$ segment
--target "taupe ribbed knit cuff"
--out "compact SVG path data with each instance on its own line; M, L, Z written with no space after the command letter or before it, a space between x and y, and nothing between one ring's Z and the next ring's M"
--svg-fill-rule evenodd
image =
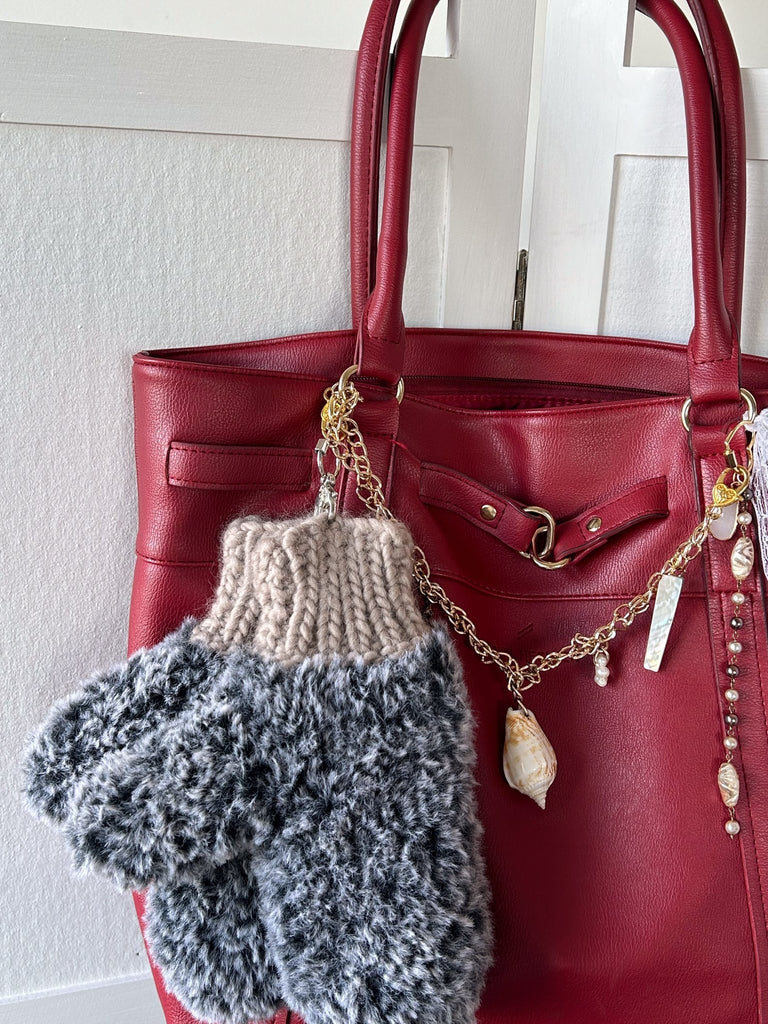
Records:
M213 604L192 635L220 652L239 647L292 666L313 655L349 658L362 657L366 663L395 656L410 648L430 629L417 603L413 580L413 540L404 524L375 519L319 516L286 521L265 521L253 516L231 522L223 537L221 579Z

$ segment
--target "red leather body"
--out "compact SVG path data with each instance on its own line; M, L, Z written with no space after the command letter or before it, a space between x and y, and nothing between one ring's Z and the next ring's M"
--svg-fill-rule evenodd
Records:
M725 644L710 643L703 561L687 574L680 610L660 674L642 669L647 625L639 623L616 643L609 687L595 686L591 663L570 663L549 675L529 700L558 753L559 771L544 812L505 784L499 759L507 703L503 679L457 641L476 713L479 793L494 900L496 955L479 1018L480 1024L667 1024L758 1024L759 991L768 978L766 962L756 963L756 937L765 937L766 912L758 879L768 871L768 803L765 699L768 645L762 598L751 593L740 705L741 835L732 842L723 831L724 811L713 779L722 756L721 686ZM638 591L698 521L693 459L679 416L687 385L685 347L650 342L501 332L419 330L407 332L405 391L393 464L391 503L427 553L435 575L478 624L484 637L521 657L562 646L577 631L589 631L608 620L615 605ZM139 355L134 368L140 520L131 632L132 648L156 642L186 615L202 611L214 588L219 531L239 514L289 515L310 510L317 482L313 454L323 389L351 359L356 336L343 332L249 344ZM569 520L601 500L662 478L667 512L618 532L592 553L558 572L543 571L469 517L421 498L425 468L436 466L476 482L481 491L548 508L558 520ZM768 398L768 361L745 357L744 382L763 402ZM197 450L201 463L187 465L183 480L168 471L178 451ZM189 1024L180 1007L168 1021ZM733 585L722 579L723 601Z

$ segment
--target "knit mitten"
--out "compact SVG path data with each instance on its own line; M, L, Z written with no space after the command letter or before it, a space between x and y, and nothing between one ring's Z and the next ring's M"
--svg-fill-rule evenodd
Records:
M163 846L169 822L158 817L146 830L143 838L133 835L134 871L111 871L109 857L109 809L103 827L84 832L72 819L82 813L81 800L99 792L102 778L114 782L107 769L118 752L155 750L157 742L152 733L161 723L167 726L222 669L221 658L206 645L189 638L197 623L192 618L154 647L138 651L126 662L88 680L79 691L57 702L28 745L24 766L27 801L32 811L65 831L73 847L76 865L83 870L99 868L122 887L145 888L155 876L142 868L142 842ZM243 857L228 861L230 852L201 861L182 855L183 838L175 836L174 862L164 885L152 885L147 893L145 919L148 945L168 990L199 1019L223 1022L266 1019L274 1014L283 1003L275 964L267 948L255 879L246 871Z
M70 814L72 795L81 779L90 774L106 754L126 748L151 733L156 726L175 717L207 683L217 660L208 647L189 641L196 622L191 618L152 649L140 649L127 661L95 676L84 683L78 691L58 701L29 742L24 765L26 796L31 811L55 824L63 824Z
M122 884L160 883L154 891L178 894L179 905L164 901L168 921L200 907L199 888L184 886L184 877L200 878L203 864L241 864L258 904L285 999L310 1024L403 1024L428 1019L467 1024L473 1020L490 954L489 911L473 785L472 721L458 661L444 628L428 626L418 609L411 585L412 541L401 524L365 519L315 519L284 523L239 520L226 532L222 580L210 613L189 636L218 655L208 682L179 715L135 743L108 754L71 794L70 838L85 863L102 868ZM222 928L237 931L238 896L220 900ZM192 993L195 978L179 978L176 985ZM232 1004L223 1020L246 1020ZM219 935L214 946L226 960L227 944Z
M174 883L152 885L147 892L145 906L145 938L155 963L160 969L165 986L196 1019L224 1024L240 1024L272 1018L283 1004L277 968L269 952L260 912L259 895L255 880L249 868L249 858L242 856L221 865Z

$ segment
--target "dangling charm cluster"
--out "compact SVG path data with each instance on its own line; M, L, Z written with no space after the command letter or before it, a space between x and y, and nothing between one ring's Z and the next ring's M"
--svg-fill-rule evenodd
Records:
M743 581L749 577L754 568L754 546L748 534L748 528L752 522L752 515L741 502L735 523L740 529L741 535L734 546L731 556L731 570L736 583L736 589L731 596L733 612L730 622L730 639L727 644L727 663L725 671L727 678L727 687L724 693L727 709L724 715L726 734L723 741L726 752L724 761L719 767L717 781L722 800L729 813L729 817L725 824L725 830L732 838L739 834L741 825L734 815L740 793L740 782L737 770L733 763L734 753L739 746L736 730L739 720L736 708L740 695L736 682L740 675L739 657L743 651L741 632L744 626L744 612L747 606L747 597L742 590Z
M610 621L588 634L577 632L565 647L532 657L526 664L480 638L472 620L431 577L431 569L423 551L416 545L413 573L420 592L429 604L439 606L458 635L463 636L483 663L496 665L507 679L507 686L518 706L507 711L502 769L510 786L544 807L547 791L558 771L554 749L530 710L524 706L522 693L542 682L542 675L571 660L592 659L595 684L606 687L610 676L608 646L656 602L644 667L658 672L672 627L685 572L711 537L727 542L740 527L742 532L732 552L731 567L736 582L727 659L725 760L718 770L718 786L731 815L724 828L733 837L741 830L733 810L739 799L739 777L732 762L738 745L736 704L740 696L735 684L740 672L738 658L743 649L740 633L747 598L740 588L754 567L754 548L747 531L753 517L744 505L754 468L754 433L764 427L768 449L768 411L757 418L756 399L742 388L747 414L725 435L725 469L718 479L702 520L647 582L645 590L614 608ZM352 414L362 398L351 379L359 370L355 364L346 369L337 383L326 389L320 424L324 441L317 444L318 464L322 485L316 512L334 516L334 478L342 467L356 476L355 493L366 508L378 518L395 519L385 501L382 482L373 471L365 442ZM730 443L742 429L752 435L746 446L746 464L742 466ZM325 455L335 455L336 467L330 474L325 468ZM690 398L683 409L683 424L689 429ZM766 504L768 510L768 451L764 468ZM402 379L398 388L398 402L403 398Z

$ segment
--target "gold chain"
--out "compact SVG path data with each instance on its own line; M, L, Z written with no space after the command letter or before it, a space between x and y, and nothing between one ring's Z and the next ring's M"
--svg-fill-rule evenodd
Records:
M542 673L552 670L567 660L578 660L604 652L607 644L617 636L618 631L629 628L638 616L648 610L664 575L683 576L689 564L699 556L709 534L711 521L721 514L720 505L713 503L707 507L704 518L661 568L649 578L644 591L615 608L608 624L598 627L591 635L575 634L567 646L545 655L538 654L523 666L510 654L498 650L477 635L476 627L464 610L450 599L443 587L432 580L430 567L422 549L415 545L413 573L421 593L427 601L440 607L457 633L466 637L471 647L484 663L497 665L507 678L508 687L521 703L520 694L540 682ZM321 417L322 433L332 452L346 470L355 474L357 495L368 510L379 518L394 520L395 516L386 505L381 481L373 471L367 449L359 428L352 414L361 397L353 383L343 379L323 393L326 400ZM749 478L739 477L740 490L744 490Z

